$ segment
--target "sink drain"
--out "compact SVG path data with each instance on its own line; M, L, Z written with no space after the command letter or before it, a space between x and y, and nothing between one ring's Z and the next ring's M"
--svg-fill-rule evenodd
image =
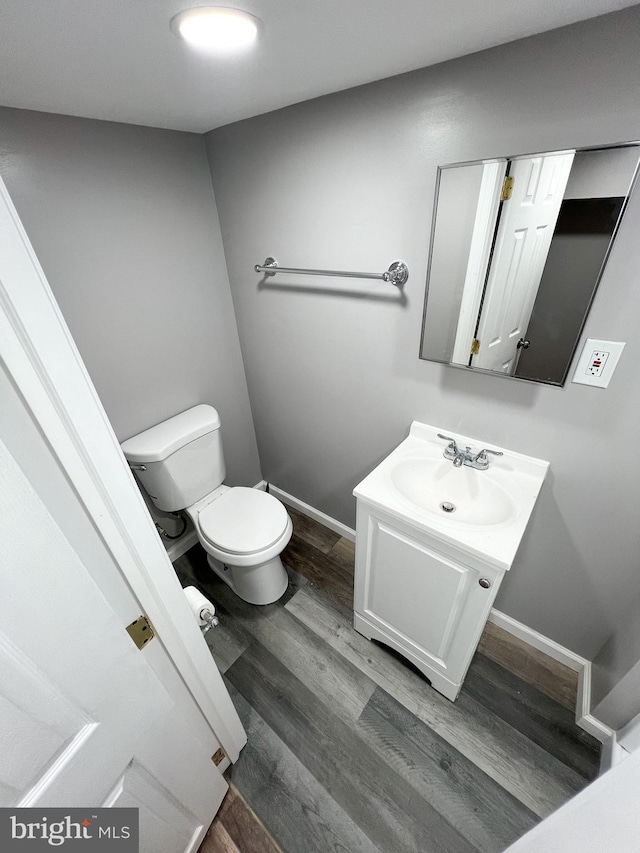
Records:
M447 501L440 502L440 508L446 513L451 513L456 510L456 506L452 503Z

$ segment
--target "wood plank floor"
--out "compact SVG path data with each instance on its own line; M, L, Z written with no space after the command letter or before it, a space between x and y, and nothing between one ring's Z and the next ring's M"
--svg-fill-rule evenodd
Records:
M281 853L281 849L238 791L235 785L231 784L230 788L215 819L201 844L199 853L250 853Z
M282 556L290 576L290 586L280 602L262 608L244 603L210 572L200 545L174 563L182 584L195 583L216 605L221 624L205 636L249 736L239 761L228 772L233 786L201 849L201 853L282 851L289 853L341 851L375 853L465 853L501 851L596 777L600 745L574 724L575 674L492 625L487 628L458 700L453 704L432 689L426 679L398 655L356 633L352 627L354 544L289 508L295 534Z

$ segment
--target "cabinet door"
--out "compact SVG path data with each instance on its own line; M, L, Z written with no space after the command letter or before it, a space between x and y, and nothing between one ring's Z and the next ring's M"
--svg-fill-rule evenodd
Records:
M366 521L368 543L361 550L356 576L356 610L424 663L455 682L461 681L474 651L499 584L494 573L488 572L489 589L479 585L479 572L439 554L423 541L369 514Z

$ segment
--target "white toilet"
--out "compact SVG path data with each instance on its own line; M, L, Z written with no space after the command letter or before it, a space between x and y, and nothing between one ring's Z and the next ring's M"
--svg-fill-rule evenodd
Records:
M288 578L279 555L292 536L292 522L283 504L271 495L257 489L224 486L225 468L220 432L220 419L216 410L209 405L198 405L127 440L121 446L127 461L158 508L170 512L185 510L193 522L200 542L207 553L209 565L242 599L253 604L269 604L280 598L287 588Z

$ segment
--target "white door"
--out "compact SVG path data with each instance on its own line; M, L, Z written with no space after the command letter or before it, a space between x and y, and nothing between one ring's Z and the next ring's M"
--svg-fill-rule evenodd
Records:
M5 446L0 441L0 539L2 546L0 594L0 806L132 806L140 809L141 851L174 853L192 850L202 837L228 786L210 758L220 745L181 683L158 637L140 651L124 628L140 605L122 590L120 607L113 607L61 532L34 489Z
M222 745L227 755L220 768L235 760L247 737L193 617L104 412L5 189L0 180L0 605L0 804L8 806L126 806L139 808L142 853L179 853L196 849L228 787L211 758ZM139 651L125 628L144 612L149 616L158 635Z
M575 152L569 151L513 160L510 175L514 180L511 198L503 203L478 330L479 350L472 360L472 366L513 374L515 370L519 350L517 346L519 339L524 338L546 260Z
M452 358L453 363L468 365L471 355L490 255L500 203L500 198L508 161L503 159L490 162L484 164L470 247Z

